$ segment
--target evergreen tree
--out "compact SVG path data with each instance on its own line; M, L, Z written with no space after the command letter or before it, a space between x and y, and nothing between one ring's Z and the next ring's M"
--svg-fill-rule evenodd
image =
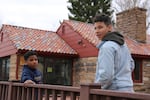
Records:
M108 15L111 15L112 14L112 10L110 8L111 4L111 0L68 0L68 3L72 4L70 5L72 6L68 6L68 10L70 11L71 15L69 15L69 19L74 20L85 22L89 22L90 23L92 22L92 18L98 13L104 13Z

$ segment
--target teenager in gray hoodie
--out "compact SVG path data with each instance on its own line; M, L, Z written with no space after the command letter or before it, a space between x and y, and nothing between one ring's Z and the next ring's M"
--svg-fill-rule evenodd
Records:
M102 14L103 15L96 15L94 19L94 22L95 32L98 37L101 41L97 46L99 50L98 57L97 65L96 70L95 82L101 84L101 88L103 89L114 90L130 92L134 92L133 88L132 73L132 72L134 68L134 62L131 56L131 54L124 40L124 37L118 32L113 31L113 27L111 22L111 18L106 15Z

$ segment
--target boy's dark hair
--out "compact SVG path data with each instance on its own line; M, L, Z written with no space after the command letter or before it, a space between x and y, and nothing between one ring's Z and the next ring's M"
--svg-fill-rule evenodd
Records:
M97 22L104 22L106 26L107 25L111 25L112 24L111 19L108 15L104 14L98 14L94 17L93 21L94 23Z
M37 53L34 51L29 51L25 53L24 56L24 60L27 61L27 60L30 56L35 55L37 56Z

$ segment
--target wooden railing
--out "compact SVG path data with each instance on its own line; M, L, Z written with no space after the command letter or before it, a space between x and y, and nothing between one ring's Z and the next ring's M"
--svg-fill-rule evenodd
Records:
M0 100L150 100L150 94L134 93L121 92L106 90L102 90L100 89L100 85L96 84L83 84L79 87L63 86L54 85L38 84L33 85L31 84L27 84L10 82L6 82L0 81Z

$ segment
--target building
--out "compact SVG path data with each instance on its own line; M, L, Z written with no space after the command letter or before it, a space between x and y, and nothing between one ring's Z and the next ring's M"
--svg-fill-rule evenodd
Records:
M67 76L71 76L72 64L73 58L77 56L77 53L63 40L54 32L41 30L16 26L8 25L3 25L0 32L0 80L11 80L16 81L20 79L22 69L22 65L24 64L23 54L27 51L30 50L34 50L38 52L39 58L39 67L42 72L43 72L44 80L45 83L53 84L70 85L71 83L71 79ZM66 81L64 82L60 82L64 80Z
M135 61L135 65L136 65L135 69L133 73L133 77L135 88L136 91L149 92L150 94L150 86L149 88L150 80L150 47L149 40L150 35L146 35L146 10L144 9L139 8L136 8L117 14L117 24L118 30L120 30L125 37L125 40L130 50ZM94 33L94 28L92 24L85 23L81 22L68 20L64 20L60 27L59 28L56 33L68 44L78 53L79 57L80 58L74 59L73 72L73 85L75 86L79 86L79 84L83 82L83 83L92 82L94 81L94 77L95 73L97 56L98 51L96 47L99 41Z
M90 24L76 21L68 20L64 20L56 32L47 31L35 29L21 27L8 25L3 25L0 32L0 39L1 37L0 46L0 80L19 80L20 78L22 66L24 64L23 55L26 51L30 50L34 50L38 52L39 56L39 69L43 72L44 78L44 83L52 84L67 85L79 86L80 83L86 83L93 82L94 80L98 50L96 46L99 42L98 38L94 33L94 28L93 24ZM150 36L146 34L146 10L139 8L134 8L134 9L122 12L117 15L117 24L118 28L125 36L125 40L130 50L135 61L136 68L133 73L134 86L136 91L150 93L150 86L149 88L150 80L150 40Z

